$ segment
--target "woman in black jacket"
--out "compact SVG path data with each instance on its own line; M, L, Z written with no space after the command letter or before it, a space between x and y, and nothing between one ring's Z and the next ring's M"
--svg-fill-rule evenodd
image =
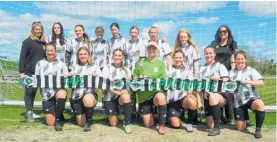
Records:
M44 34L43 25L39 22L33 22L32 24L32 28L31 33L28 37L28 38L23 41L20 55L19 66L19 71L21 79L23 79L27 76L30 76L35 74L35 68L36 64L38 61L43 59L45 55L44 47L45 43L45 38ZM33 122L34 120L34 115L33 111L32 111L36 93L37 88L31 88L25 87L24 90L24 99L26 110L26 118L28 122Z

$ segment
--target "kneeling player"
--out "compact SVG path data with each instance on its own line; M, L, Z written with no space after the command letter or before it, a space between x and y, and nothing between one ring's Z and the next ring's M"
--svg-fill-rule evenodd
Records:
M61 119L63 119L63 113L65 106L66 99L67 93L64 89L54 88L41 88L40 95L41 93L42 102L43 112L45 115L46 123L49 127L55 125L55 129L56 131L60 131L62 130ZM46 44L45 48L46 54L46 58L37 62L35 72L36 75L40 75L42 78L46 75L50 75L59 77L67 73L67 68L65 64L61 61L56 59L56 49L55 45L51 44Z
M188 109L188 120L187 131L192 133L193 129L193 128L192 124L197 114L197 98L190 92L183 90L168 90L167 93L167 100L168 106L167 104L168 113L168 117L171 125L176 128L179 128L181 124L180 117L180 111L185 108ZM168 77L177 79L179 78L183 80L187 79L192 80L193 76L192 72L187 71L185 66L184 63L184 53L180 50L176 50L173 55L174 63L173 67L168 67L167 70L167 75Z
M84 126L83 130L86 132L91 130L92 120L92 116L94 112L94 107L95 107L97 103L98 97L94 88L86 88L80 87L82 88L74 88L72 91L72 103L74 111L75 111L77 123L80 126ZM70 75L91 75L96 76L100 74L101 72L99 68L97 66L93 65L90 53L87 47L80 47L77 52L76 54L77 58L77 63L73 68L72 73L71 71Z
M261 129L265 116L265 109L263 101L262 101L257 93L256 88L253 86L262 86L264 85L263 78L260 73L253 68L246 66L247 57L245 52L243 51L239 51L234 54L235 60L236 68L230 71L230 79L235 81L239 81L243 84L240 84L238 91L234 93L235 107L236 107L235 112L235 114L237 130L242 131L246 128L245 116L248 114L248 109L250 109L254 111L255 112L256 124L255 138L262 138Z

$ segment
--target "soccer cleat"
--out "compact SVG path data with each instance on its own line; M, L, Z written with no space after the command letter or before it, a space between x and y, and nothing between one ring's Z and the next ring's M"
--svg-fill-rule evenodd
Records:
M130 125L124 125L124 130L126 134L128 134L132 133L132 130Z
M227 119L227 124L229 125L233 125L235 123L231 120L233 119Z
M220 134L220 129L215 127L216 128L214 128L209 131L208 132L208 136L215 136Z
M62 131L62 123L61 125L60 121L56 120L55 127L54 127L56 131Z
M262 138L261 129L260 128L256 128L255 135L254 133L255 138Z
M32 111L33 115L34 120L35 119L40 118L40 116L36 114Z
M87 121L85 124L84 129L83 128L84 132L86 132L91 131L91 127L92 123L91 121Z
M33 113L32 111L28 111L26 114L26 118L28 122L34 122Z
M193 125L191 124L187 124L187 132L193 132Z
M159 125L158 129L158 133L162 135L166 134L165 133L165 126L163 125Z

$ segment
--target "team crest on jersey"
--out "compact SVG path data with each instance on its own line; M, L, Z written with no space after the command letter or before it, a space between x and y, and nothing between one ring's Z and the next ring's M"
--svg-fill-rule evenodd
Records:
M158 72L159 68L158 70L158 67L155 67L154 70L154 72Z

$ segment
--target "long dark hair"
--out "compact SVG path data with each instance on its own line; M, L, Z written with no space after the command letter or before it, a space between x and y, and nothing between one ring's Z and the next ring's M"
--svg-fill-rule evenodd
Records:
M221 27L225 27L227 29L228 33L228 39L227 43L229 47L234 41L235 41L230 28L226 25L221 25L217 30L217 31L215 35L215 41L216 39L217 43L220 43L221 39L220 38L220 29Z
M58 22L57 22L53 24L52 28L52 32L51 43L55 44L56 46L56 41L58 37L60 40L60 45L64 45L65 43L64 30L62 24ZM54 31L54 27L57 23L60 27L60 34L57 36Z
M79 24L77 25L76 25L74 29L77 27L81 27L84 32L83 36L84 38L85 43L89 46L91 45L91 43L89 39L89 37L86 33L83 25Z

